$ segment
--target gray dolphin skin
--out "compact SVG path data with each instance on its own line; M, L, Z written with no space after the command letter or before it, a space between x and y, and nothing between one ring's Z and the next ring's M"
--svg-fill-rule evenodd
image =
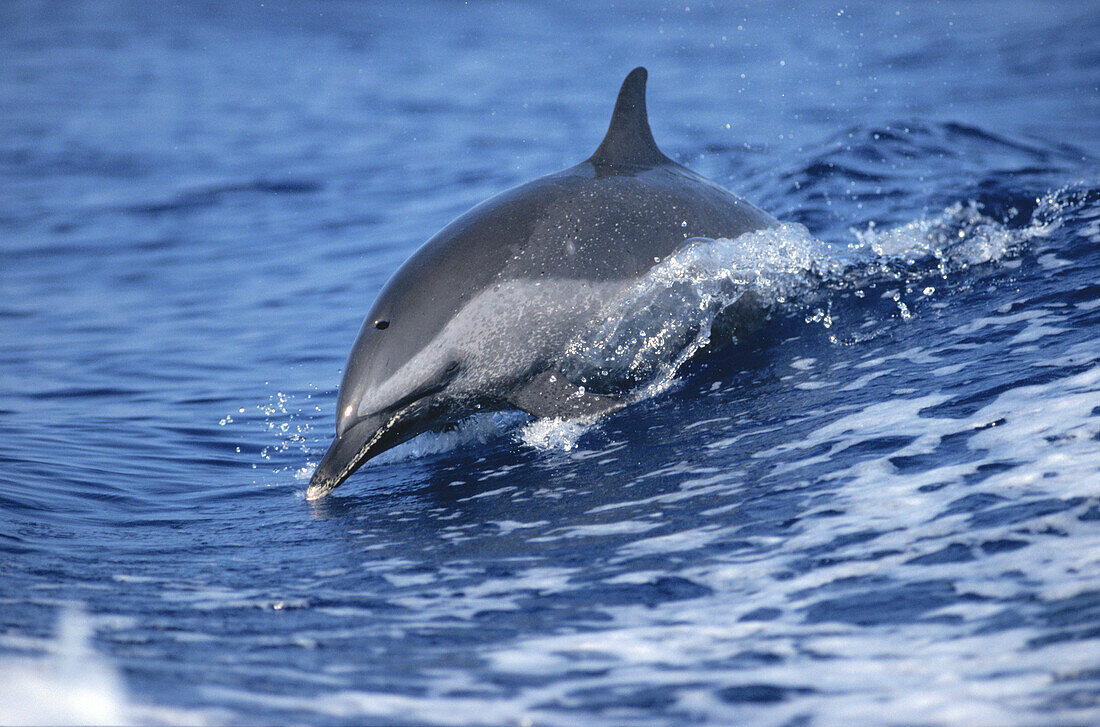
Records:
M601 317L601 311L691 238L731 238L778 224L774 218L663 155L650 132L645 103L646 69L638 67L623 82L607 134L593 155L578 165L499 194L468 211L431 238L400 267L375 300L350 353L338 395L335 438L313 474L306 496L309 501L324 497L372 457L427 431L438 430L478 412L515 408L537 417L592 418L625 406L625 398L591 392L561 372L566 347Z

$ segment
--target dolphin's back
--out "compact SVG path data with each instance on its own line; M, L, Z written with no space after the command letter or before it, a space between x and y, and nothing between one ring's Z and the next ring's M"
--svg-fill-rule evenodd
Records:
M597 282L626 281L642 276L659 261L671 255L690 238L732 238L776 224L770 215L669 160L649 168L603 166L589 161L505 192L468 211L437 233L406 261L377 298L363 331L374 321L413 316L393 323L413 327L421 335L404 340L399 353L392 344L387 350L398 357L409 357L430 340L470 299L488 288L518 280L576 280Z
M596 165L587 162L547 179L555 188L555 194L542 204L542 211L521 248L506 262L503 272L507 277L545 276L602 281L634 279L646 273L657 262L674 253L690 238L736 238L742 234L776 224L771 216L670 161L645 169Z

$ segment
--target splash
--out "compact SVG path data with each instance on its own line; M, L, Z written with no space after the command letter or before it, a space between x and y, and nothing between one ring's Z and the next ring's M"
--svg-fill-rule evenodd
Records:
M1029 223L1022 228L1014 229L984 214L981 205L975 201L959 202L950 206L937 216L919 219L892 229L880 230L873 223L863 230L851 230L857 242L851 248L871 271L876 271L887 280L892 276L903 278L898 269L913 269L931 261L943 275L1018 254L1025 245L1037 238L1048 236L1062 224L1060 193L1053 193L1037 200L1037 208Z
M917 282L920 295L933 296L937 287L926 282L930 272L941 276L1018 255L1034 240L1048 236L1061 225L1074 194L1061 190L1035 200L1036 209L1026 226L1015 228L986 214L978 201L953 203L939 214L880 231L873 223L863 230L851 230L854 240L845 244L830 244L814 237L804 226L791 222L731 239L694 238L606 308L597 325L576 338L567 349L561 368L571 380L599 393L630 396L632 400L646 399L666 390L672 384L681 365L719 337L725 343L758 329L772 312L782 308L807 308L806 322L830 328L835 324L829 294L834 291L854 291L884 283L899 283L899 288L888 293L901 320L910 320L915 313L904 297Z
M817 287L823 277L839 272L842 265L826 244L813 237L803 225L789 223L729 239L695 238L657 266L605 310L596 326L577 337L567 348L562 369L570 379L599 393L620 395L630 391L635 398L649 397L667 388L681 365L709 342L713 333L736 336L759 327L767 310Z
M319 407L312 403L312 394L306 394L306 404L297 407L292 401L291 395L279 391L269 396L269 401L257 407L263 413L266 430L276 434L279 443L264 448L261 453L262 458L269 460L292 449L302 453L308 453L309 433L312 425L310 419L306 418L306 409L310 407L315 411L319 411Z
M307 478L317 463L311 462L304 469L298 460L300 455L311 456L312 431L315 417L321 413L321 408L314 399L315 386L311 386L309 393L297 396L280 390L269 394L266 401L250 406L238 406L218 420L218 427L245 427L262 432L258 438L262 445L254 439L250 442L239 441L235 448L236 453L245 454L249 449L248 456L253 457L257 448L260 460L273 463L284 463L273 469L274 474L292 470L296 479ZM252 461L252 469L259 469L259 462Z
M592 422L584 420L569 420L557 418L536 419L519 429L517 438L521 443L536 449L545 450L570 451L576 448L580 439L592 426Z

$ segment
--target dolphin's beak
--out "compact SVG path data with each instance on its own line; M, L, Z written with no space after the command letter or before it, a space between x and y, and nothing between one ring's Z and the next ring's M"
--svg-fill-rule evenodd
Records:
M396 418L371 416L358 422L334 439L312 476L306 495L306 499L312 501L323 497L341 484L368 459L399 443L387 436Z

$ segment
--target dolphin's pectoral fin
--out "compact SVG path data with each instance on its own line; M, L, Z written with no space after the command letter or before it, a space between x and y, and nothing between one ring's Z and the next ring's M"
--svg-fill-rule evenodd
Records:
M550 370L533 377L512 390L506 398L511 405L538 418L563 418L568 419L593 417L622 408L626 402L615 398L586 392L583 387L576 386L560 373Z

